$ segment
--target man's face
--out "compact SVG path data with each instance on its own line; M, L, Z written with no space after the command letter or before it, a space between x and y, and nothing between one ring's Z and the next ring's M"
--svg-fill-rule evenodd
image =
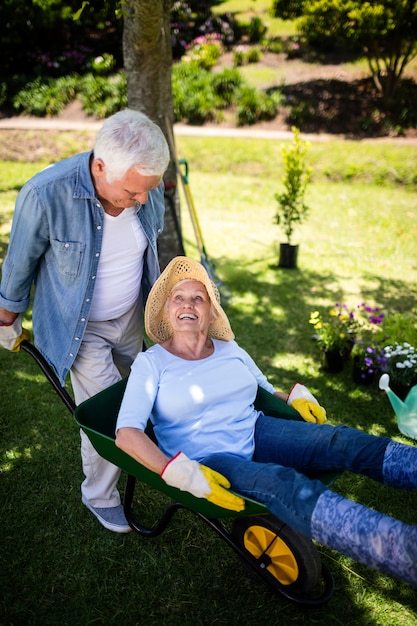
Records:
M146 204L149 192L159 186L163 177L154 175L150 176L141 175L133 167L128 170L122 179L114 180L110 183L107 182L105 164L99 159L94 159L92 166L92 174L97 195L100 200L110 203L114 207L121 209L133 206L135 203Z

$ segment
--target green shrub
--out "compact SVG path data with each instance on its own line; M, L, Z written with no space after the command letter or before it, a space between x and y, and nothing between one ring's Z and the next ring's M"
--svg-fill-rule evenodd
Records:
M99 76L89 73L82 77L76 74L57 78L45 77L40 77L29 83L17 92L12 101L14 108L19 112L40 117L57 115L64 109L66 105L78 96L82 103L84 112L104 118L127 106L127 92L125 74L122 72L109 77Z
M29 115L40 116L48 116L56 115L62 111L68 103L75 99L78 91L80 77L74 74L57 78L40 77L29 83L14 96L13 101L13 107L18 111Z
M278 91L271 96L246 85L238 70L234 68L226 68L220 72L214 73L198 67L193 63L187 63L183 61L174 66L172 82L175 120L186 120L194 124L200 124L206 121L220 121L222 117L221 111L236 100L238 101L237 114L237 125L253 124L260 120L267 120L275 117L281 100L281 95Z
M265 36L267 32L267 27L259 16L254 16L251 20L247 28L247 32L249 37L250 42L255 43L259 43Z
M203 121L207 119L214 119L216 114L216 109L220 102L219 97L213 92L212 85L213 75L207 70L200 68L195 64L182 61L173 66L172 83L174 110L175 120L181 120L186 119L192 123L197 123L198 120Z
M288 59L300 58L302 55L302 42L300 36L292 36L287 39L284 46L284 50L286 53Z
M0 107L3 107L5 104L7 100L7 84L4 82L0 82Z
M182 61L174 65L172 79L174 114L176 120L187 120L191 123L196 124L208 121L221 120L221 110L230 105L242 83L242 78L237 70L228 68L218 73L213 73L194 64Z
M285 49L285 47L286 41L284 40L280 37L274 37L276 38L268 39L266 42L263 49L274 54L278 54L282 53Z
M189 62L195 64L199 67L205 69L210 69L215 65L223 52L223 46L220 35L214 33L208 35L197 37L190 45L185 56L189 59Z
M211 90L201 91L197 90L188 95L186 117L189 123L192 124L199 125L211 121L221 121L222 118L220 112L219 114L218 100L215 95Z
M238 104L236 113L238 126L254 124L259 121L272 119L276 116L282 97L280 92L275 92L270 95L261 91L257 91L255 88L244 85L239 91L238 96Z
M212 81L212 87L217 95L225 106L230 105L233 101L236 93L243 83L242 77L238 70L234 68L226 68L222 71L213 75Z
M239 46L234 49L233 54L233 64L235 67L239 67L245 64L245 50L243 46Z
M121 72L110 77L96 76L90 73L85 75L82 80L82 88L79 95L81 101L83 105L83 110L88 114L97 116L103 119L123 108L127 107L127 90L125 73Z
M262 54L258 47L250 46L237 46L233 52L233 63L235 67L238 67L249 63L258 63L262 56Z
M250 64L259 62L262 57L262 54L259 48L253 46L251 47L250 47L246 55L247 61Z
M111 74L109 73L115 69L116 63L115 57L111 54L107 53L103 53L103 54L93 59L91 63L92 70L96 73L100 75L106 75Z

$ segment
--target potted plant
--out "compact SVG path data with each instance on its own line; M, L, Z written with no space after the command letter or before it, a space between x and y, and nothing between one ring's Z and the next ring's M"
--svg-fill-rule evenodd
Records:
M368 329L358 333L354 341L352 353L353 359L353 369L352 373L354 382L358 384L366 385L372 383L377 372L379 372L385 361L383 349L376 337L375 333Z
M292 127L294 137L291 145L282 147L282 156L284 167L284 175L282 181L285 190L274 195L278 205L275 215L275 221L282 229L286 237L286 242L280 244L279 267L292 268L297 266L298 245L293 244L292 240L295 224L302 224L310 209L304 202L305 191L311 175L312 169L307 165L306 156L310 143L300 139L298 128Z
M315 331L313 337L323 352L324 360L324 368L330 372L338 372L342 371L345 361L349 357L355 337L356 325L355 315L353 311L348 310L346 305L336 303L334 307L328 311L328 318L324 319L320 312L316 311L311 312L309 322L313 327Z
M353 380L358 384L370 384L373 380L376 373L380 371L385 361L383 349L383 342L386 341L387 336L383 328L383 323L385 319L385 314L381 311L380 307L372 307L368 306L363 302L358 308L358 323L352 352L353 360Z
M401 343L396 342L392 345L385 346L383 350L385 359L385 363L383 364L382 371L389 374L390 378L390 387L401 399L405 399L406 396L411 387L417 384L417 348L405 341Z

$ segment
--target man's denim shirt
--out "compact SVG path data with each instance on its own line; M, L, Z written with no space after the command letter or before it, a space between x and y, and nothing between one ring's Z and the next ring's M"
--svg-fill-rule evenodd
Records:
M80 154L50 166L33 177L22 189L17 198L8 252L3 264L0 294L0 306L10 311L20 313L28 310L32 284L35 284L33 307L33 329L37 347L52 365L63 384L77 354L88 319L102 243L104 215L103 209L96 196L90 173L89 163L92 152ZM144 303L152 285L160 274L156 240L163 228L164 210L164 188L162 183L157 189L150 191L146 205L137 205L137 215L148 241L148 247L145 253L142 286L142 295Z

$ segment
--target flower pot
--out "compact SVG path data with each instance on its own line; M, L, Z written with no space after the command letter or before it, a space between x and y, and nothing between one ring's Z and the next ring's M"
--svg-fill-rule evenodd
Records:
M339 348L334 350L325 350L323 354L324 354L324 361L323 366L326 371L330 373L337 373L342 371L344 367L344 361L345 363L344 355L340 353Z
M284 268L293 269L297 267L298 245L293 245L286 243L281 243L279 253L279 262L278 267Z
M352 372L353 380L356 384L366 385L370 385L373 381L375 377L375 372L370 372L366 369L361 368L358 356L355 356L353 360L353 368Z
M344 356L344 360L347 361L351 358L351 356L354 344L354 340L352 339L353 340L348 340L344 349L343 356Z

